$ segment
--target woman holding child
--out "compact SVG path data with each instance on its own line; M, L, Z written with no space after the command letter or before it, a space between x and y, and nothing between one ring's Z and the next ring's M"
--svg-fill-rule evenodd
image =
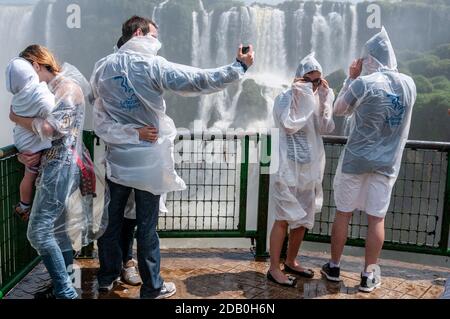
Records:
M16 124L34 133L43 141L47 140L51 142L49 148L39 153L24 153L19 155L19 159L27 167L33 167L40 166L36 183L36 192L31 212L28 228L28 238L31 244L37 251L41 257L52 279L54 296L59 299L75 299L79 296L74 288L69 274L73 259L72 242L68 234L68 224L71 223L70 227L84 227L86 220L69 221L67 205L69 197L80 187L81 171L80 166L83 149L82 137L85 109L85 97L88 93L89 85L81 73L74 67L65 63L61 69L52 53L44 47L37 45L31 45L20 54L21 58L29 62L39 77L39 81L47 83L48 87L55 97L55 109L45 118L36 117L30 118L19 116L12 111L10 117Z

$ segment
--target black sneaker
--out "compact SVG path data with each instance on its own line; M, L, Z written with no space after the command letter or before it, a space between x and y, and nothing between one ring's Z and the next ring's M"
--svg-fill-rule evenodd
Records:
M98 281L98 291L102 293L108 293L112 290L113 290L115 286L119 284L120 280L120 277L119 277L112 282L112 283L107 284L99 283Z
M372 279L369 279L369 277L365 276L364 277L362 273L361 275L361 282L359 288L360 291L364 292L369 293L373 291L377 288L381 286L381 278L378 276L374 275Z
M34 295L34 299L39 300L47 300L56 299L56 297L54 293L54 287L52 286L50 286L48 287L36 292Z
M321 270L321 274L325 276L327 279L328 280L334 282L339 282L341 281L340 276L340 267L332 267L331 268L330 263L328 263L324 265Z

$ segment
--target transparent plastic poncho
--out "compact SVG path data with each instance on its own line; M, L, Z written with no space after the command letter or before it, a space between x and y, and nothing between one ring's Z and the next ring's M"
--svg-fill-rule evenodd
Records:
M95 131L107 144L106 159L107 177L114 183L160 195L170 192L183 190L187 187L175 170L174 155L174 143L177 133L173 120L166 115L166 106L163 95L166 90L184 96L194 96L216 92L223 89L229 84L238 80L244 75L244 70L240 63L234 63L217 69L203 70L169 62L156 54L162 45L158 40L150 36L132 38L116 52L97 62L91 79L95 100L94 113ZM155 126L158 130L158 140L154 143L140 141L136 128Z
M74 67L66 63L59 74L49 83L50 90L55 95L56 107L46 119L36 118L33 122L33 131L43 140L50 140L52 145L50 149L43 151L39 173L36 182L36 191L28 228L28 237L33 247L42 255L47 253L49 242L56 240L62 251L79 250L100 237L106 228L107 224L107 216L105 208L109 201L108 191L105 187L104 178L99 170L99 166L92 162L91 157L83 143L83 130L86 102L90 89L89 84L80 72Z
M287 221L292 229L302 226L312 229L313 225L298 225L304 217L321 211L323 203L322 183L326 159L322 135L331 133L335 128L332 109L334 98L333 90L320 86L314 93L312 83L305 83L295 82L290 89L280 95L276 98L273 112L274 120L279 131L279 141L278 145L273 141L273 146L277 145L279 150L279 169L271 178L271 193L276 219ZM296 77L302 77L308 72L321 70L320 64L315 60L314 55L309 55L302 62L297 72Z
M397 71L397 62L394 51L386 30L384 28L365 44L363 52L363 75L354 80L347 79L335 103L335 114L339 116L347 116L347 130L349 138L346 148L341 157L338 169L338 173L356 174L377 173L390 177L397 178L400 168L402 155L408 138L413 108L417 97L416 87L412 78Z

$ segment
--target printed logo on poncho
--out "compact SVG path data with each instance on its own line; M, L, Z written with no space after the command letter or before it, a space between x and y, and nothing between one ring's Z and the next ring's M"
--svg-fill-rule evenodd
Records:
M127 111L130 111L140 106L140 102L138 98L135 93L134 89L129 85L127 80L125 77L121 76L117 76L112 79L119 81L121 86L123 89L125 93L127 98L126 99L121 101L120 104L121 108Z
M389 126L393 127L401 125L403 121L404 116L405 112L405 108L400 102L400 96L393 94L391 94L387 93L387 97L391 100L392 106L392 111L393 115L387 117L386 122Z

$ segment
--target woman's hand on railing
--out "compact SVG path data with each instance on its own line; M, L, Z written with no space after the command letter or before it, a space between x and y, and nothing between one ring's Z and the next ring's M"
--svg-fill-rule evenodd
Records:
M34 167L38 166L40 162L41 154L39 153L20 153L18 156L18 160L23 164L28 167Z
M141 141L145 141L153 143L157 141L159 136L158 135L158 131L156 128L152 127L144 127L137 129L137 130L139 134L139 138Z

